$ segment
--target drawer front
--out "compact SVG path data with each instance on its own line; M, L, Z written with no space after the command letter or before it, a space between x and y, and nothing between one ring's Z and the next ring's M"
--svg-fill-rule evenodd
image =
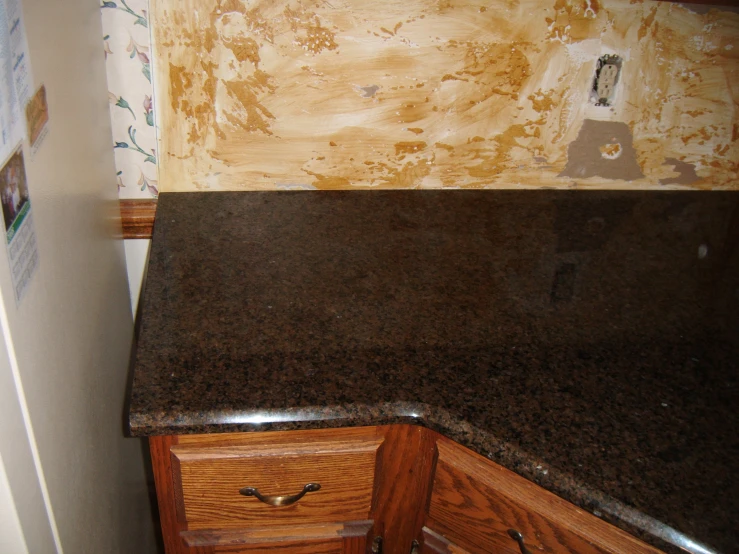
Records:
M508 534L512 529L521 533L525 545L531 552L548 553L593 554L624 552L636 554L655 554L659 551L513 473L449 441L441 439L437 444L439 456L435 472L427 522L429 528L472 553L520 554L521 550L517 541Z
M189 530L216 528L261 528L279 525L325 523L369 519L371 507L377 452L382 440L375 437L332 438L319 434L315 436L303 433L294 435L303 442L277 444L266 436L262 439L249 437L226 443L182 444L172 447L171 454L178 519ZM288 496L300 493L308 483L320 484L320 490L309 492L290 505L274 506L253 496L245 496L239 491L247 487L255 488L268 502L271 496Z

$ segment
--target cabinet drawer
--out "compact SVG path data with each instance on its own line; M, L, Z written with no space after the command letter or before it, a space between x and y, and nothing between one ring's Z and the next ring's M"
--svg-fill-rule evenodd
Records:
M369 519L371 507L377 452L382 440L373 433L357 431L344 433L308 432L280 433L280 440L274 440L274 433L260 433L253 436L234 435L188 443L186 439L170 449L178 520L189 530L220 528L262 528L279 525L326 523ZM320 490L309 492L290 505L276 506L265 503L273 496L285 496L299 494L308 483L320 484ZM255 488L265 499L244 495L239 491L247 487Z
M625 552L632 554L657 554L659 551L498 465L447 440L441 439L437 442L438 456L428 514L427 527L472 553L520 554L519 544L507 533L510 528L522 534L525 546L532 552L551 553L593 554Z

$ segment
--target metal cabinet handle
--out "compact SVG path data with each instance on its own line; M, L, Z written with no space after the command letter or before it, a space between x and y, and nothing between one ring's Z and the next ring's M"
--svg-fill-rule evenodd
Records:
M239 494L246 496L253 496L262 502L274 506L287 506L295 503L301 499L306 493L320 490L321 485L317 483L307 483L299 494L291 495L262 495L257 488L251 487L245 487L239 490Z
M419 554L420 552L420 545L418 541L413 539L411 547L410 554Z
M509 536L517 542L520 549L521 554L531 554L524 544L524 538L522 534L518 531L514 529L509 529L507 532Z

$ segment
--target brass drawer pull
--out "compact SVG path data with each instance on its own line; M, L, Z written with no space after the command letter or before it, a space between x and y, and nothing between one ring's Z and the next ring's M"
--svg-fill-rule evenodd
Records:
M518 531L514 529L510 529L507 531L509 536L517 542L520 549L521 554L531 554L524 544L524 538L522 534Z
M245 487L239 490L239 494L246 496L253 496L262 502L274 506L287 506L295 503L301 499L306 493L320 490L321 485L317 483L307 483L299 494L291 495L286 495L282 496L278 495L262 495L257 488L251 487Z

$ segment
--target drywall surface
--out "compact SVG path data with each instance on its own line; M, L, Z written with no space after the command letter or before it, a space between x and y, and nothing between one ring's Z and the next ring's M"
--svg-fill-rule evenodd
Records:
M378 1L338 0L332 2L212 0L152 0L152 8L161 190L204 190L456 187L736 188L739 136L739 14L718 9L698 10L674 3L631 0L442 0ZM598 58L617 54L622 65L609 106L599 105L592 92Z
M0 458L0 551L16 554L27 554L28 550L23 535L18 515L11 492L1 455Z
M141 289L143 284L148 257L149 249L151 241L147 239L126 239L124 243L128 281L132 312L135 318L137 311Z
M49 132L34 153L24 140L23 148L27 181L32 204L39 263L21 302L16 304L8 259L0 259L0 321L4 343L0 342L0 383L11 383L0 396L10 401L0 412L9 416L0 435L3 462L28 550L33 553L148 553L157 551L140 440L124 438L123 415L129 358L133 334L123 243L114 237L121 232L106 88L99 5L86 0L22 2L34 82L45 85L49 110Z
M0 396L0 458L2 462L2 472L7 480L7 491L0 490L0 496L5 504L0 520L7 523L9 529L0 529L0 537L7 536L7 540L15 542L15 546L6 546L0 538L0 552L44 554L58 552L58 534L49 505L48 491L39 462L38 451L22 386L17 359L10 336L8 321L8 306L0 293ZM14 519L18 520L21 531L22 547L16 535Z

